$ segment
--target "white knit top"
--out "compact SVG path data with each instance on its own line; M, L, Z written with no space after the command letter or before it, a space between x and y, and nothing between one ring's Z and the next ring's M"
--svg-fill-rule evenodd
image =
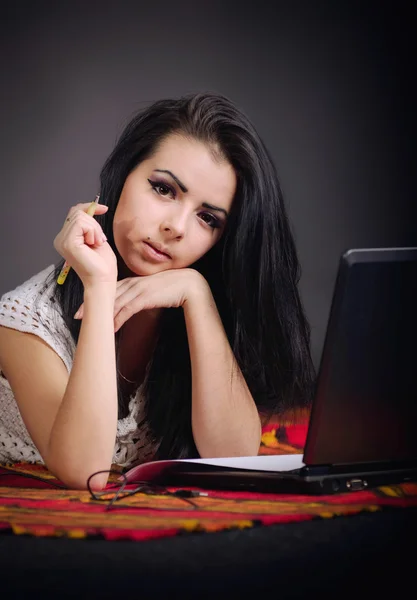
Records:
M52 298L53 286L45 284L54 282L51 277L55 267L51 265L14 290L3 295L0 300L0 325L36 335L46 342L60 356L69 373L72 366L75 348L72 337L63 319L59 305ZM1 369L0 364L0 463L29 462L44 462L32 440L23 421L11 388ZM142 421L143 398L140 387L136 394L130 399L128 416L118 420L116 441L112 462L126 468L152 459L156 448L149 431L144 425L137 427Z

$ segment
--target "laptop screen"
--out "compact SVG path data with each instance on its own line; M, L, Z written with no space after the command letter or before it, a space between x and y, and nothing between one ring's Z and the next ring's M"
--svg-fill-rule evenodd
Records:
M417 249L377 249L373 250L351 250L342 257L337 278L322 356L316 394L312 411L304 458L305 464L346 464L417 459Z

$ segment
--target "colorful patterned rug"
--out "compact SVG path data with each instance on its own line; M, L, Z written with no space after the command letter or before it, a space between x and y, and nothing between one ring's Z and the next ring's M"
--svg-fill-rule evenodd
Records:
M46 537L91 538L141 540L202 532L207 533L230 529L241 529L313 519L320 519L417 506L417 484L404 484L354 493L315 497L310 496L203 490L206 495L194 496L189 494L190 490L182 491L176 496L177 488L147 490L118 500L108 509L109 500L114 496L113 487L118 475L112 476L106 489L111 494L102 501L94 500L88 491L68 490L40 464L20 464L0 466L0 534L10 534ZM306 422L298 425L277 424L264 427L260 454L301 453L304 444L307 428ZM135 486L130 485L127 489L132 491Z

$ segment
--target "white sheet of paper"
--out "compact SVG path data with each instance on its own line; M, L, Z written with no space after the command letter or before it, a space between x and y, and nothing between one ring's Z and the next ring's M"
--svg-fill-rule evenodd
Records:
M240 469L245 469L267 471L288 471L301 468L304 466L302 454L290 454L288 455L276 455L237 457L211 458L207 459L180 459L174 462L190 462L204 464L215 465Z

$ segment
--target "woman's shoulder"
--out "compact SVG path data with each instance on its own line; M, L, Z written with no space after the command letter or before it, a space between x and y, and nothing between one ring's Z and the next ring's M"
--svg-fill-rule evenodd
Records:
M26 333L37 335L50 345L61 357L68 368L71 366L73 350L73 342L68 328L63 317L60 307L54 296L54 284L53 275L56 267L50 265L14 289L2 295L0 301L0 325Z
M54 265L50 265L13 289L3 294L0 300L3 302L12 301L20 298L29 300L34 299L38 296L42 289L46 287L55 270Z
M48 323L51 318L57 310L57 304L54 299L53 284L52 276L55 270L52 264L12 290L2 295L0 299L0 324L27 331L29 325L34 333L40 327L42 322Z

